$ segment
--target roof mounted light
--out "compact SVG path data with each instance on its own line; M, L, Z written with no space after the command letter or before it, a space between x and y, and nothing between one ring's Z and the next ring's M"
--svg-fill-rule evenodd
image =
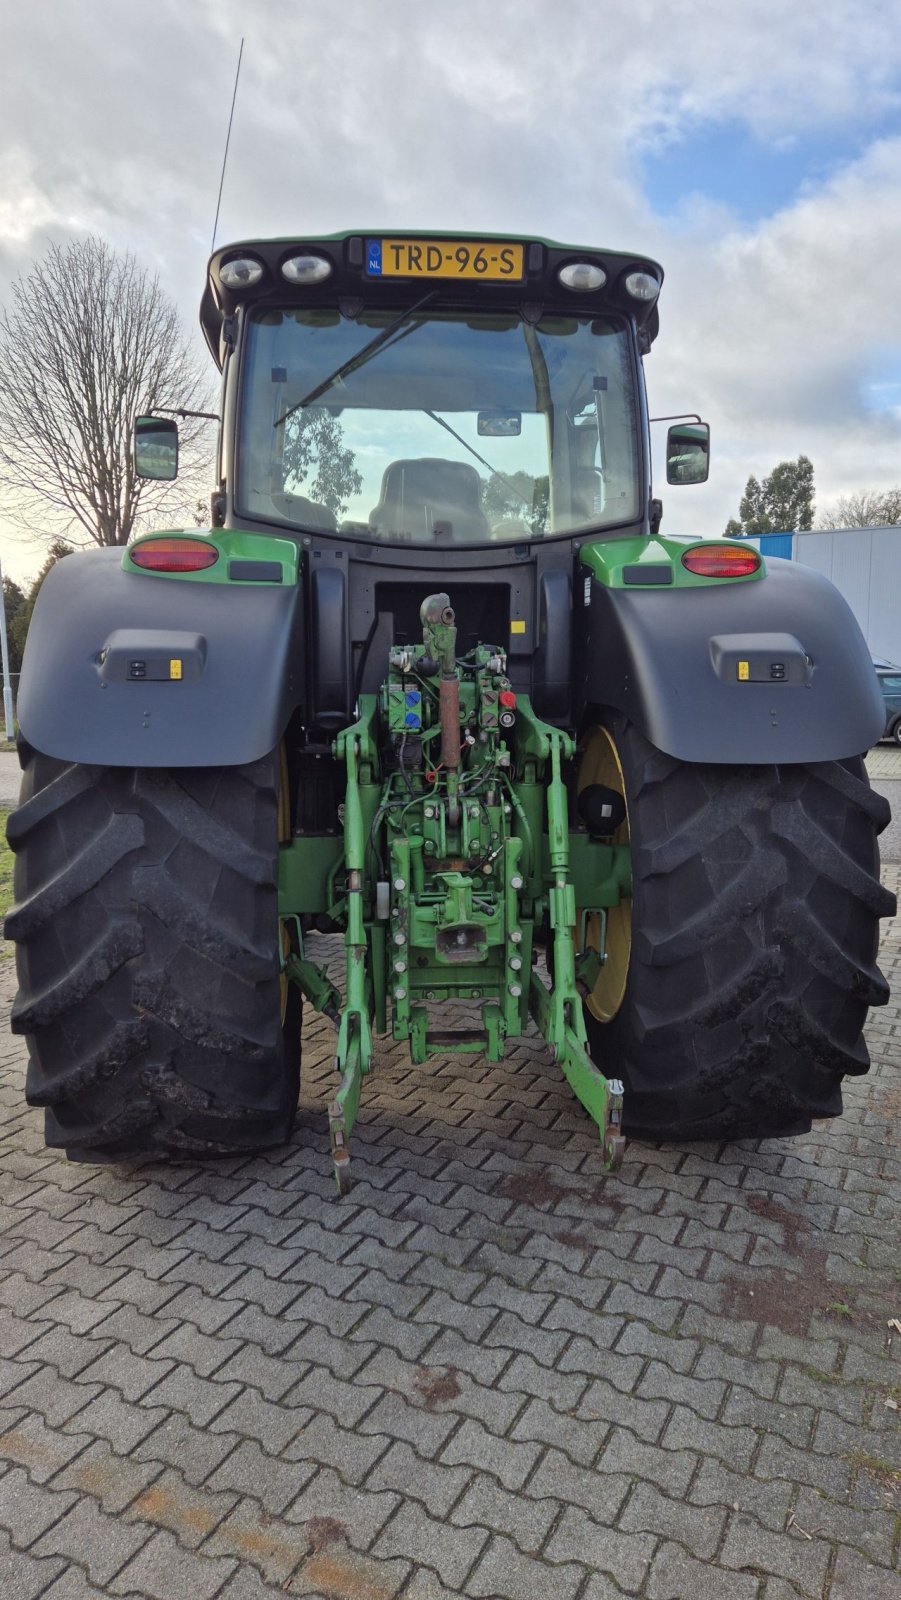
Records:
M709 578L736 578L749 576L760 568L761 560L757 549L724 544L710 543L693 547L682 554L682 566L696 575Z
M251 288L261 280L264 270L263 265L257 258L249 257L235 257L220 265L219 276L222 283L228 288L234 290Z
M132 547L129 552L132 563L150 571L173 573L183 573L199 571L210 567L218 561L219 550L210 543L199 539L172 537L156 537L144 541Z
M323 257L309 252L290 257L283 262L281 268L282 276L292 284L306 286L325 281L332 274L332 263Z
M606 274L601 267L594 263L582 262L572 262L560 268L558 272L558 279L562 285L575 292L589 292L602 288L606 282Z
M660 283L654 275L645 271L633 271L627 275L624 281L627 292L635 299L646 302L653 302L657 297L660 290Z

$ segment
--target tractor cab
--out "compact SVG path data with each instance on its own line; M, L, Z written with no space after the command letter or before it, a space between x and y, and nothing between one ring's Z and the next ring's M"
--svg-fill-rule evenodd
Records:
M204 333L225 374L229 402L223 438L222 481L226 520L342 535L355 541L458 552L475 545L508 546L571 535L578 530L640 528L647 511L648 472L639 356L654 336L662 270L652 262L531 241L373 238L345 235L309 244L236 245L214 255L202 311Z

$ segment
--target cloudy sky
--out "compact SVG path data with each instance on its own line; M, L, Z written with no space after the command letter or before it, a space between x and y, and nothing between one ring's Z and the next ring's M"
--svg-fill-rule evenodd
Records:
M713 464L708 486L666 490L664 529L715 535L736 510L746 479L802 452L813 458L820 507L839 494L901 483L901 0L734 0L358 0L252 0L28 0L0 0L0 299L49 243L91 231L148 262L176 301L194 338L239 43L245 48L217 240L377 228L497 230L648 252L665 267L660 336L646 366L653 414L697 410L712 422ZM43 552L0 528L4 569L21 580L40 566Z

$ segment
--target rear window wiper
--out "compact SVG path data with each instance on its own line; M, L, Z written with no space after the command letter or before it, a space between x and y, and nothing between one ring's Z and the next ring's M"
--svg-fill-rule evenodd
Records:
M425 409L425 414L447 431L478 461L487 468L496 477L501 480L523 505L532 510L531 501L506 474L502 473L495 467L482 455L458 432L443 418L433 410Z

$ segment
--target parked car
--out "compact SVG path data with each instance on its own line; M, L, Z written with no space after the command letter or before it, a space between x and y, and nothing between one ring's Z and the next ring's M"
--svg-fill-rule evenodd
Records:
M885 703L886 722L883 738L890 739L901 747L901 666L881 660L874 660L874 665Z

